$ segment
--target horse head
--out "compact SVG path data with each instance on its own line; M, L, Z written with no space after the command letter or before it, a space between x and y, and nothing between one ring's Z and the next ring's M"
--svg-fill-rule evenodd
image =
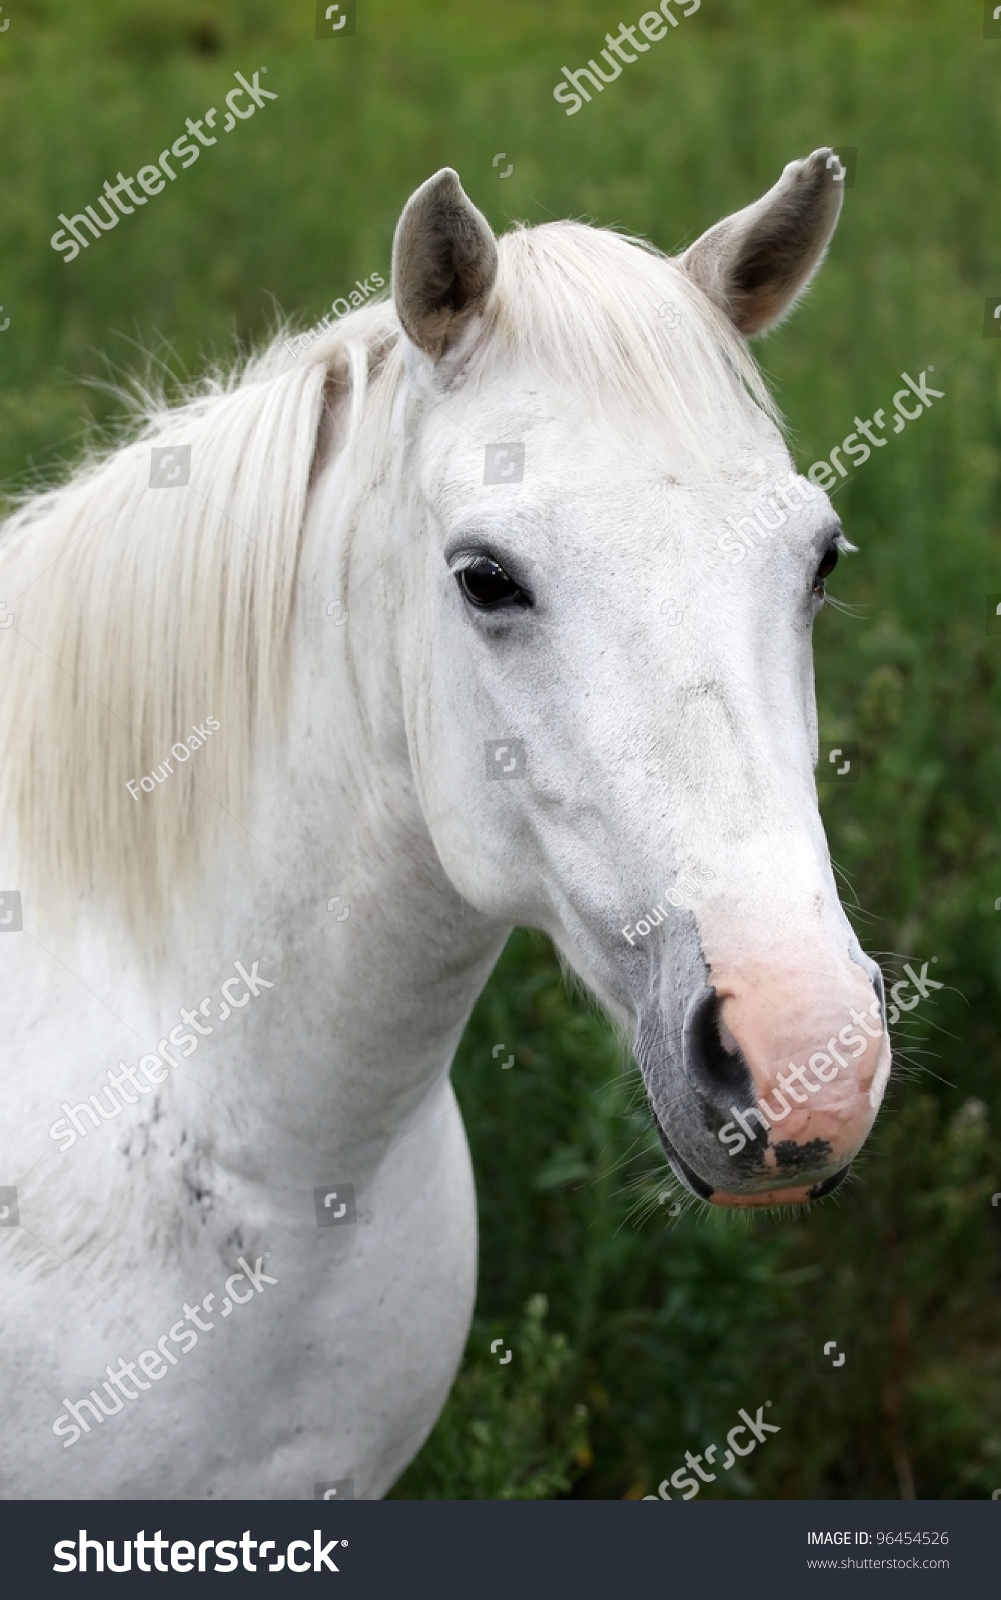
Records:
M651 1110L672 1170L699 1197L732 1207L816 1199L840 1182L873 1123L890 1067L881 975L862 950L839 901L816 799L817 728L810 638L832 568L847 545L828 497L796 473L747 341L785 316L818 267L840 214L844 170L831 150L789 164L773 189L670 260L637 241L571 222L517 230L498 240L447 168L412 195L396 230L392 278L406 373L397 397L406 505L400 646L407 742L423 813L444 871L465 900L491 920L545 929L573 970L632 1035Z

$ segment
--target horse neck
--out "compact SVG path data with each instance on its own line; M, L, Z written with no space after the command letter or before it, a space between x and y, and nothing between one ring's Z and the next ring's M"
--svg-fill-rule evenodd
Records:
M392 605L379 573L387 546L400 535L386 507L373 503L350 533L338 528L336 473L324 472L318 482L304 529L290 675L287 749L260 790L252 825L251 872L234 859L219 903L234 902L214 940L216 949L244 961L270 956L260 973L274 984L242 1012L240 1049L222 1058L219 1092L267 1121L269 1146L292 1166L358 1164L377 1156L441 1092L461 1031L509 931L484 918L459 897L442 871L419 805L407 752ZM328 610L352 561L344 539L358 539L375 580L349 583L348 617ZM237 1130L229 1154L238 1163L245 1147Z

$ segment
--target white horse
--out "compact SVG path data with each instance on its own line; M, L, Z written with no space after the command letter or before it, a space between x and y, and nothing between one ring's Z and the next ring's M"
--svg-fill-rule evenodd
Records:
M358 310L296 356L281 343L174 410L152 407L140 437L22 506L6 525L0 576L12 622L0 635L2 772L6 795L0 905L4 1061L0 1213L5 1498L247 1498L382 1495L421 1446L446 1398L469 1330L476 1269L474 1181L448 1070L465 1022L514 924L542 928L619 1024L631 1030L652 1114L677 1179L701 1198L727 1206L797 1203L830 1191L868 1135L890 1067L880 980L840 908L818 812L811 628L842 538L827 497L799 485L746 337L774 325L804 289L824 254L842 203L837 161L824 149L787 167L775 188L670 260L638 241L568 222L494 235L447 168L413 194L396 229L391 300ZM724 540L776 492L788 510L735 561Z

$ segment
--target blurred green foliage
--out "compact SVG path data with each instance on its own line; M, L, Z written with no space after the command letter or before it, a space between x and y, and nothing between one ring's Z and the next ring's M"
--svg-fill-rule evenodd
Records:
M578 1363L563 1334L546 1331L547 1297L539 1293L528 1298L510 1345L501 1327L476 1319L468 1346L479 1358L467 1362L456 1383L447 1406L435 1430L433 1444L422 1453L392 1494L397 1498L449 1498L544 1499L567 1493L581 1469L590 1463L586 1405L571 1398Z
M925 367L947 396L853 473L834 500L862 556L842 562L832 591L858 614L826 613L816 630L821 736L861 741L862 781L820 791L831 844L863 942L892 969L936 956L943 988L899 1026L900 1072L852 1183L809 1214L735 1219L694 1209L679 1216L627 1055L586 1002L568 993L544 941L517 934L474 1014L455 1072L476 1163L482 1230L480 1303L465 1366L438 1427L395 1493L439 1497L638 1496L767 1398L782 1432L703 1494L775 1497L986 1497L1001 1484L1001 1206L999 1047L998 666L1001 638L985 633L985 595L1000 590L998 342L982 337L985 298L1001 295L1001 212L995 202L1001 126L1001 42L983 40L981 9L942 0L885 0L877 9L831 0L710 0L571 119L550 98L562 65L581 66L621 19L604 1L360 0L356 38L317 41L313 5L282 0L87 0L11 0L0 40L0 127L5 155L0 300L11 324L0 336L0 473L11 488L52 473L117 406L82 381L143 368L150 349L179 376L270 329L276 304L307 327L356 279L387 269L393 224L409 192L441 164L453 164L495 227L571 214L622 227L671 250L769 186L787 161L827 142L857 149L857 174L827 266L794 320L760 347L805 469ZM266 67L277 100L222 139L164 192L69 265L47 245L59 212L79 212L119 170L135 173L244 74ZM816 1370L814 1354L825 1339L851 1340L852 1362L841 1372ZM490 1051L503 1040L517 1065L503 1075ZM500 1335L514 1354L502 1369L488 1347Z

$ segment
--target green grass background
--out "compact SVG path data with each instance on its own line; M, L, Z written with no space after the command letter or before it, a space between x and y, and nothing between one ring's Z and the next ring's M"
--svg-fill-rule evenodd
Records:
M821 736L861 742L862 781L822 793L826 824L863 942L893 967L914 956L948 985L899 1028L903 1064L851 1185L810 1214L749 1220L693 1211L673 1220L658 1199L664 1175L631 1070L588 1003L567 993L547 945L528 933L515 936L473 1017L454 1074L475 1153L482 1237L479 1306L462 1374L439 1426L394 1493L430 1497L638 1497L767 1399L781 1430L704 1496L985 1498L1001 1485L1001 1205L999 1049L998 672L1001 638L985 632L986 595L1000 590L998 365L1001 343L982 337L985 298L1001 295L1001 41L985 41L981 7L942 0L856 4L800 0L704 0L701 8L571 119L551 99L561 65L580 66L639 5L615 11L608 0L359 0L356 37L317 42L311 4L260 0L10 0L0 46L3 223L0 264L0 474L11 489L72 461L89 426L113 420L114 402L80 382L140 368L152 346L182 375L269 330L276 303L307 326L358 278L387 271L393 226L410 191L448 162L495 226L573 215L623 227L672 250L769 187L787 161L827 142L858 149L857 175L828 264L796 318L757 348L793 427L796 459L806 467L928 365L947 396L853 474L835 500L861 555L841 565L833 593L860 608L855 618L828 611L816 629ZM210 149L168 189L68 266L48 245L59 211L78 212L119 169L135 173L244 74L263 68L278 98ZM813 1354L826 1338L852 1343L843 1372L816 1371ZM488 1347L499 1336L514 1355L502 1368ZM499 1042L517 1058L508 1072L491 1053Z

